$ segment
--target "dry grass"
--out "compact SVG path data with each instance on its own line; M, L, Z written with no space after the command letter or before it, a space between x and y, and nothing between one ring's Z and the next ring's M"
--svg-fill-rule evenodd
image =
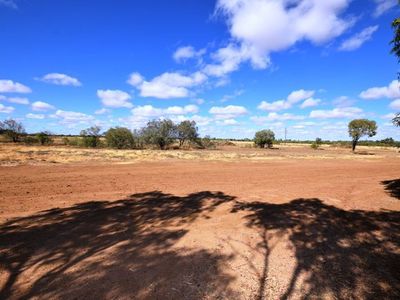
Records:
M307 145L296 144L278 145L276 149L271 150L251 148L248 142L236 142L234 146L223 146L216 150L171 150L167 151L153 150L126 150L104 149L88 149L63 146L29 146L18 144L0 144L0 165L38 164L61 163L91 163L89 162L106 163L110 162L117 163L129 163L145 161L174 160L194 160L217 161L238 161L242 160L255 161L272 160L295 159L355 159L374 160L389 157L395 157L400 158L398 150L394 148L366 147L359 147L358 154L354 154L347 149L339 148L325 147L321 150L313 150Z

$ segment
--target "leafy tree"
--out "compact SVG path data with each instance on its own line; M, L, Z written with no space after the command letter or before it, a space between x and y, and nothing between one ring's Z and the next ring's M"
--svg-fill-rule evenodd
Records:
M185 143L187 141L195 142L198 138L198 129L196 126L196 122L194 121L184 120L186 121L182 121L176 128L177 132L177 137L179 141L179 147L182 147Z
M51 133L47 131L42 131L44 132L38 132L40 133L36 134L36 138L42 146L43 145L47 145L52 143L53 141L51 135Z
M148 122L146 127L142 129L142 135L143 139L146 144L150 144L158 146L162 150L166 148L168 145L172 144L177 137L176 130L176 126L171 120L165 119L167 120L155 120Z
M400 127L400 113L397 113L395 117L394 117L392 121L394 125Z
M122 127L114 127L116 128L111 128L105 133L105 137L107 145L112 148L123 149L131 149L135 147L135 142L134 137L132 133L128 128Z
M352 151L354 151L358 142L361 137L366 136L372 137L372 136L376 135L377 131L377 127L376 122L371 120L365 119L356 119L351 121L348 125L348 129L349 135L352 139Z
M275 139L275 135L273 131L269 130L262 130L255 133L254 142L258 147L263 148L267 145L268 148L272 148L273 143Z
M81 131L80 134L83 138L83 143L85 147L92 147L94 148L99 146L100 144L100 135L101 127L97 126L93 126L91 127Z
M3 133L7 137L14 142L19 142L22 135L26 134L23 124L12 119L9 119L2 122L0 122L0 128Z
M320 138L316 138L316 140L311 144L311 148L315 150L316 150L320 147L322 143L322 139Z

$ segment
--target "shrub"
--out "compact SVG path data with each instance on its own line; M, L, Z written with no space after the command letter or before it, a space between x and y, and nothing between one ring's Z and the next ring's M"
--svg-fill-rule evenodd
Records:
M261 148L265 148L266 144L268 148L272 148L273 143L275 139L275 135L273 131L269 130L262 130L255 133L254 141L255 145Z
M315 138L317 139L313 142L312 143L310 147L315 150L319 149L319 147L320 147L322 143L322 139L320 138Z
M26 136L23 138L23 142L28 145L32 145L38 143L39 143L38 139L32 136Z
M47 145L52 144L53 140L50 133L45 131L43 132L39 132L41 133L36 134L36 138L41 145Z
M182 121L176 128L176 131L177 137L179 141L179 147L182 147L187 141L190 142L195 142L198 138L198 129L196 126L196 122L194 121L184 120L186 121Z
M132 133L128 128L120 127L114 127L116 128L111 128L105 133L105 137L107 145L108 146L112 148L123 149L131 149L135 147L135 142L134 137Z
M171 120L165 119L167 120L155 120L148 122L146 127L142 129L141 134L143 138L144 143L157 146L162 150L167 148L168 146L172 144L177 137L175 124Z
M200 145L202 148L209 149L215 149L216 147L215 143L212 140L209 135L207 135L201 139L200 140Z
M22 136L26 134L25 131L24 127L21 123L16 121L12 119L8 119L3 122L0 122L0 129L5 136L13 142L19 142L21 137Z
M82 137L82 142L84 147L90 147L94 148L100 146L100 134L101 128L98 126L93 126L91 127L81 131L80 134Z

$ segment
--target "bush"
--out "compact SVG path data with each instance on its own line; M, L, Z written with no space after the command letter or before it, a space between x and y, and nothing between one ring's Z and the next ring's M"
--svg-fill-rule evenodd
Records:
M266 144L268 148L272 148L273 143L275 139L275 135L273 131L269 130L262 130L255 133L254 141L255 145L261 148L265 148Z
M200 145L202 148L209 149L215 149L216 147L215 143L214 143L210 137L211 136L206 135L204 138L200 139Z
M23 142L28 145L32 145L38 143L39 143L38 139L32 136L26 136L23 138Z
M170 120L155 120L148 122L146 127L142 129L141 134L143 138L144 143L157 146L162 150L167 148L168 146L172 144L177 137L175 124Z
M26 134L25 131L24 127L21 123L16 121L12 119L8 119L3 122L0 122L0 131L9 139L13 142L19 142L21 137Z
M184 145L186 141L194 143L198 138L198 129L196 126L196 122L194 121L185 120L180 123L176 128L177 133L177 137L179 141L179 147L185 146Z
M320 147L322 143L322 139L320 138L315 138L317 139L313 142L312 143L310 147L315 150L319 149L319 147Z
M46 132L41 132L37 134L36 133L36 138L41 145L47 145L52 144L53 140L50 134L51 133L44 131Z
M115 128L111 128L105 133L105 137L106 141L108 147L120 149L131 149L135 147L135 142L134 137L132 133L128 128L121 127L117 127Z
M101 128L98 126L93 126L91 127L81 131L80 134L82 137L82 143L84 147L93 147L91 148L99 147L100 145L100 134Z

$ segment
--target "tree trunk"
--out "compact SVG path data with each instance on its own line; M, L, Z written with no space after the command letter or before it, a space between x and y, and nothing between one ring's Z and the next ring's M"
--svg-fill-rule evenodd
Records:
M358 141L359 140L355 139L352 141L352 151L354 152Z

